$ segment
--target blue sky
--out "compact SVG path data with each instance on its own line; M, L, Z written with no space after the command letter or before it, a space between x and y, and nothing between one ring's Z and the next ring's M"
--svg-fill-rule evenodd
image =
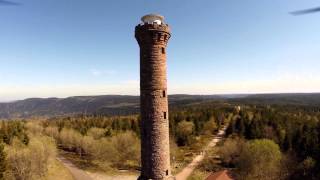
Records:
M134 28L140 21L140 17L149 13L159 13L165 16L166 22L171 26L172 36L167 50L168 58L168 69L169 93L208 94L235 93L310 92L320 92L320 13L301 16L293 16L287 13L296 10L320 6L320 1L314 0L238 0L185 0L181 1L163 0L56 0L11 0L22 4L18 6L0 6L0 101L6 101L31 97L63 97L77 95L119 94L139 94L139 48L134 37Z

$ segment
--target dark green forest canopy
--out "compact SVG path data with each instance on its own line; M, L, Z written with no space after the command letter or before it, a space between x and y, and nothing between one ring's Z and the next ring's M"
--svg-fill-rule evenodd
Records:
M208 133L213 134L220 127L228 122L227 135L231 136L237 136L247 140L262 139L269 139L278 144L281 149L282 153L288 155L295 162L291 163L295 166L290 172L291 179L308 178L320 177L318 173L320 169L320 102L320 94L277 94L275 95L257 95L225 96L199 96L179 95L171 96L169 101L171 101L169 114L170 132L171 139L180 147L190 147L194 145L196 141L196 137L202 136ZM102 106L110 111L118 109L112 113L107 113L107 111L94 111L67 113L61 113L57 116L46 114L46 110L42 109L50 105L45 104L33 105L33 100L28 100L28 104L16 106L22 108L31 108L36 115L39 109L41 110L40 116L47 116L40 121L43 128L54 127L60 132L64 129L71 129L76 131L85 136L91 128L100 128L103 132L103 136L110 137L129 131L134 132L139 138L140 132L140 123L138 101L136 96L124 97L121 96L120 99L109 102L109 106ZM13 138L17 138L25 144L28 144L29 139L25 131L25 124L31 118L26 118L23 120L2 121L0 132L0 138L6 144L10 144ZM70 107L67 105L65 107L72 109L76 106L82 107L81 102ZM88 97L81 97L80 99L85 102L89 99L96 101ZM100 107L94 103L88 109L95 107ZM69 99L68 104L74 102ZM66 101L66 98L60 101ZM241 110L237 109L238 105ZM39 99L35 101L43 101Z

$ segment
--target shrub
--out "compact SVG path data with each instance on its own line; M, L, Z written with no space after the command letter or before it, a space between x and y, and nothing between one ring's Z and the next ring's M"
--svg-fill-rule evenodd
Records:
M106 132L106 130L102 128L98 128L92 127L94 128L90 128L87 132L87 135L93 137L95 139L99 139L105 136Z
M176 133L177 139L177 143L179 146L183 146L191 144L191 141L192 139L190 135L192 135L194 131L194 124L193 122L189 122L184 120L184 121L179 122L177 125Z
M7 160L8 167L5 176L7 177L4 179L14 179L23 180L36 179L40 179L46 176L48 170L48 166L51 161L55 160L56 154L56 146L53 139L49 137L39 136L31 136L29 145L25 145L15 138L11 146L6 146Z
M235 138L229 138L224 142L222 147L220 148L218 153L220 156L224 164L229 167L233 167L237 161L245 143L244 140L238 137L233 137Z
M117 153L117 160L116 164L120 165L126 162L128 163L133 162L138 162L140 159L140 141L136 135L135 133L128 131L124 133L121 133L113 137L112 136L111 143L112 141L111 147L112 145L115 149Z
M216 122L213 116L212 118L211 116L210 120L205 123L203 129L204 134L209 135L213 134L217 131L218 127Z
M240 173L240 179L258 179L263 180L278 179L278 173L280 168L281 154L279 146L271 140L261 139L263 140L256 140L248 141L244 146L239 158L238 165Z
M6 164L6 153L4 151L4 144L2 143L0 143L0 180L3 180L4 178L4 172L5 172L7 167Z

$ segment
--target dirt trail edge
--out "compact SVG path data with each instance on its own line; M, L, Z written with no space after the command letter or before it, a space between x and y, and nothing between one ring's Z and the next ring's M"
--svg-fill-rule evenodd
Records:
M125 175L127 174L119 175L109 175L102 173L94 173L85 171L77 167L71 162L65 158L61 156L57 157L57 158L70 172L75 180L136 180L138 177L138 175L131 174Z
M103 174L95 173L90 173L80 169L77 167L71 162L65 158L60 156L57 159L68 169L74 178L76 180L119 180L134 180L139 176L135 175L127 175L111 176ZM224 137L227 126L226 126L221 129L220 129L218 133L209 143L203 150L201 154L194 157L193 161L186 166L180 173L176 174L176 180L186 180L192 173L199 164L204 159L206 151L211 148L216 146L217 143Z
M58 159L56 160L59 160L70 172L74 178L76 180L93 180L86 172L82 170L77 167L71 162L65 158L60 156L56 158Z
M218 133L209 143L203 150L201 154L196 156L191 163L188 164L182 171L175 175L176 179L177 180L186 180L192 173L195 169L200 163L204 159L206 151L209 149L216 146L217 143L224 137L227 126L225 126L221 129L220 129Z

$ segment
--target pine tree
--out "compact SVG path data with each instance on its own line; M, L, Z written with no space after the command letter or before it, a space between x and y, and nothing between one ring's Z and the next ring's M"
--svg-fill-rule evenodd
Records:
M4 151L4 147L3 143L0 143L0 180L3 180L4 178L4 173L6 170L6 155Z
M289 134L287 133L286 133L284 141L282 146L284 151L287 151L291 149L292 147L291 138Z
M244 122L242 118L243 117L238 117L236 121L236 126L235 124L238 133L240 136L244 136L245 131L245 127Z

